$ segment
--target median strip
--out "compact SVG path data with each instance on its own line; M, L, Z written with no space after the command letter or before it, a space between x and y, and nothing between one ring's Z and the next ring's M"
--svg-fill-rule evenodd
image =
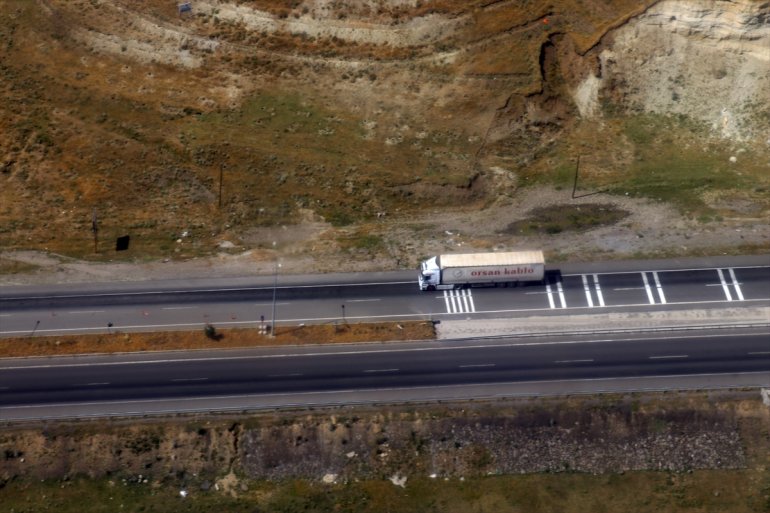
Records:
M294 345L317 345L367 342L435 340L434 324L428 321L403 321L399 322L364 323L332 323L312 325L280 325L276 328L275 337L271 337L266 324L261 328L220 329L218 323L214 323L215 332L213 337L206 334L202 322L198 331L125 332L126 327L114 326L99 328L110 333L84 335L34 336L0 338L0 357L56 356L77 354L208 349L241 348ZM250 326L260 326L260 322L249 321Z

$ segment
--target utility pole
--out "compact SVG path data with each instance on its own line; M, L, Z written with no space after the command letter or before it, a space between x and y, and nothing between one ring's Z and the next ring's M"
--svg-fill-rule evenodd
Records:
M275 321L276 303L277 287L278 271L280 267L277 256L275 256L274 281L273 293L272 306L272 317L270 333L270 337L273 338L275 337ZM274 251L275 249L276 243L274 240L272 244Z
M94 254L98 253L98 223L96 209L94 208L92 212L92 229L94 240Z
M224 164L220 164L219 185L219 194L218 207L221 211L222 204L222 200L223 178L223 174Z
M580 155L578 155L577 158L574 181L573 184L572 199L576 198L575 197L576 190L578 179L580 160Z

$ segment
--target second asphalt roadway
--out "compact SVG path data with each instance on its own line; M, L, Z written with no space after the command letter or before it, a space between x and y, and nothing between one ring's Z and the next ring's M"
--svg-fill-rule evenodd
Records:
M7 420L92 415L112 415L380 401L421 400L585 391L770 385L770 318L751 327L616 335L552 335L526 339L507 337L402 344L278 349L13 360L0 361L0 418ZM482 320L606 312L643 312L688 308L770 308L770 259L765 256L678 261L631 262L551 268L545 283L526 287L475 289L445 293L421 293L405 274L382 274L367 282L361 274L331 281L327 275L314 284L283 276L276 294L277 321L284 324L376 320ZM202 324L255 326L270 308L273 288L254 279L240 282L212 283L103 284L62 289L4 288L0 293L0 336L96 331L111 330L198 329Z

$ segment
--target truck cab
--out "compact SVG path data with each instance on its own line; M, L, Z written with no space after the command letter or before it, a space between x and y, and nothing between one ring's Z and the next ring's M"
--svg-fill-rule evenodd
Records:
M432 290L436 290L440 282L441 271L437 261L437 257L433 257L422 262L419 269L420 271L418 278L419 286L421 291Z

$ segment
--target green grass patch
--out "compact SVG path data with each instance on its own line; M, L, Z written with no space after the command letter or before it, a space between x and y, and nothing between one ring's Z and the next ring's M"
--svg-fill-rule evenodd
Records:
M340 246L344 249L350 251L362 251L372 253L378 252L383 250L385 246L383 237L377 234L368 233L364 231L357 231L345 237L340 237L339 240Z
M741 147L715 136L707 126L682 116L645 115L621 116L606 113L607 119L601 129L589 123L572 131L567 137L538 156L538 162L529 169L521 170L522 185L550 185L560 189L571 189L575 182L578 155L582 157L577 180L578 191L588 192L605 192L618 195L647 198L671 204L684 214L705 220L719 220L719 213L705 198L727 191L733 197L745 197L749 201L754 201L757 189L764 190L770 186L770 176L766 169L767 152L760 148Z
M765 511L768 505L766 496L767 478L756 471L697 471L687 474L673 474L665 472L630 472L623 474L592 475L575 473L518 475L443 480L411 476L403 489L385 480L358 480L341 484L325 485L318 482L296 480L280 482L246 481L247 489L239 488L236 496L211 488L201 489L202 477L185 483L167 482L137 482L137 477L89 480L81 478L65 481L9 481L0 491L0 501L7 512L67 513L160 512L176 511L192 513L218 511L251 513L257 511L292 513L309 512L374 513L384 512L417 513L431 512L454 513L493 511L497 513L542 512L611 512L615 511L656 512L744 512ZM181 490L188 492L186 498L180 495Z
M610 192L646 197L673 204L682 212L694 216L712 216L714 211L703 201L704 192L748 189L754 184L738 171L743 167L734 166L729 160L731 152L725 143L709 139L705 128L692 123L685 119L659 116L638 116L628 118L625 124L625 134L634 145L635 157L626 176L617 182L607 184Z
M384 113L372 133L368 133L359 115L343 110L332 110L299 93L281 94L258 92L244 102L241 108L196 115L182 120L179 127L180 139L197 165L214 169L211 175L217 175L220 164L226 161L225 182L225 203L236 205L228 208L239 213L227 220L231 226L241 223L273 224L291 222L291 217L297 208L311 208L335 226L345 226L367 219L376 214L371 208L369 198L377 195L382 210L389 211L414 207L416 200L402 190L403 186L415 183L467 187L474 175L467 162L473 148L462 132L433 132L421 139L417 138L418 129L408 128L402 132L399 124L390 126ZM422 196L420 205L439 205L448 203L447 195Z
M533 209L525 219L513 222L504 231L505 233L515 235L556 234L567 231L583 231L602 226L614 224L628 216L628 212L609 204L583 204L579 205L555 205Z

